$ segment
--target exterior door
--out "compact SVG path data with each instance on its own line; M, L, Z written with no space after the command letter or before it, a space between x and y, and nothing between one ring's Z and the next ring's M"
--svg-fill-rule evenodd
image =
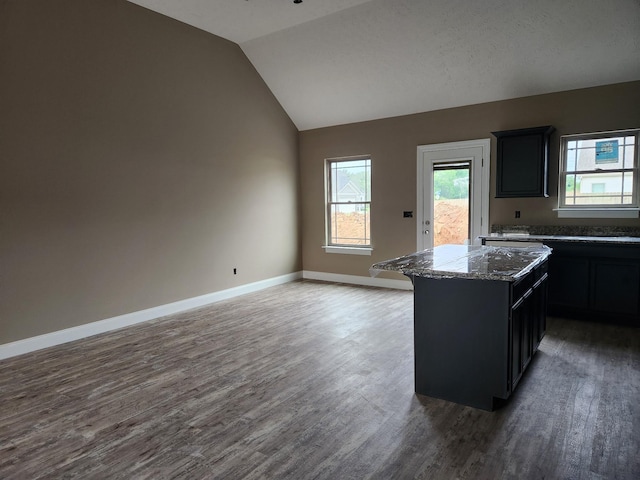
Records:
M447 243L462 244L479 244L477 236L488 233L489 176L489 165L490 139L483 139L470 141L418 146L418 176L417 195L418 199L417 218L418 225L417 246L420 250Z

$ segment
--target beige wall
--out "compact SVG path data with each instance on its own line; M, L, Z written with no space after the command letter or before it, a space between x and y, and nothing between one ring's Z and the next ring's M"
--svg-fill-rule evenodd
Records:
M0 10L0 344L301 270L299 224L298 132L237 45L121 0L2 1Z
M0 1L0 344L147 308L301 270L366 275L372 262L415 251L416 220L402 218L402 210L416 210L416 149L417 145L491 137L490 131L553 124L558 131L553 135L550 190L555 193L559 134L640 127L640 82L485 104L308 131L298 132L237 45L121 0ZM373 257L324 254L324 240L323 159L369 153L373 160ZM491 199L491 223L514 223L513 210L522 210L522 224L573 224L585 221L557 219L552 210L557 201L554 194L548 199ZM640 225L637 219L588 222L592 224ZM495 160L495 142L492 137L492 165Z
M557 191L559 136L567 134L640 127L640 81L622 84L502 101L354 124L304 131L300 135L300 148L303 224L303 266L304 270L366 276L371 263L416 251L416 219L402 218L403 209L416 211L417 146L421 145L484 138L491 138L491 185L490 224L561 225L582 224L640 226L639 219L601 220L558 219L552 209L557 207ZM326 157L372 154L372 200L371 231L374 250L372 257L325 254L321 247L324 241L324 178L323 165ZM552 125L556 128L551 146L549 198L495 199L495 168L496 142L490 132L495 131L539 126ZM514 210L521 210L521 219L514 219ZM400 278L393 274L384 274L390 278Z

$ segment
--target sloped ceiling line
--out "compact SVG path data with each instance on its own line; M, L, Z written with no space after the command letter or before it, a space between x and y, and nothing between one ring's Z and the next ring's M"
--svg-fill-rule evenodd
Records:
M636 80L640 79L640 3L636 0L609 0L604 9L601 0L486 0L475 2L464 0L307 0L295 6L290 0L182 0L129 0L135 3L238 43L299 129L303 130L511 98Z

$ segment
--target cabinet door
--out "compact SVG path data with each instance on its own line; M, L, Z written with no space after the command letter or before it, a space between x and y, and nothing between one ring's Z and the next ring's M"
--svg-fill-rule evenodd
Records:
M511 369L511 384L513 390L532 358L538 343L536 340L537 331L534 325L538 321L537 316L538 309L536 304L537 298L534 290L530 288L524 294L513 306L511 310L512 328L512 333L511 342L512 346Z
M585 309L589 308L589 261L587 258L575 257L564 257L551 255L549 262L549 306L553 307L557 306L562 307Z
M497 147L496 198L513 197L537 197L548 196L548 166L549 136L554 128L550 126L495 132L491 132L497 137Z
M511 391L514 390L523 372L522 365L522 327L524 319L523 310L524 312L524 302L519 302L511 309L511 361Z
M535 287L533 293L533 307L532 305L533 313L532 323L533 331L533 351L535 352L546 332L547 303L548 289L548 275L544 274Z
M640 264L632 261L626 262L604 259L597 259L592 261L592 289L591 308L597 311L631 315L640 315L640 292L638 286L640 282Z
M511 356L512 373L511 378L512 390L514 389L532 357L533 353L533 329L532 325L533 313L533 301L532 290L528 290L522 298L514 304L511 311L512 319L512 358Z
M533 355L533 326L532 326L534 315L534 305L533 300L534 298L531 291L526 297L521 307L522 330L521 349L522 355L521 362L523 371L525 370Z

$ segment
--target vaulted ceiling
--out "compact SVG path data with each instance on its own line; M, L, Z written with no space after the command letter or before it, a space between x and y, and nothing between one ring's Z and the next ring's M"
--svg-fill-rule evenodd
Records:
M129 0L135 3L237 43L242 49L299 129L303 130L525 96L635 80L640 80L640 0L348 0L304 0L298 4L285 0Z

